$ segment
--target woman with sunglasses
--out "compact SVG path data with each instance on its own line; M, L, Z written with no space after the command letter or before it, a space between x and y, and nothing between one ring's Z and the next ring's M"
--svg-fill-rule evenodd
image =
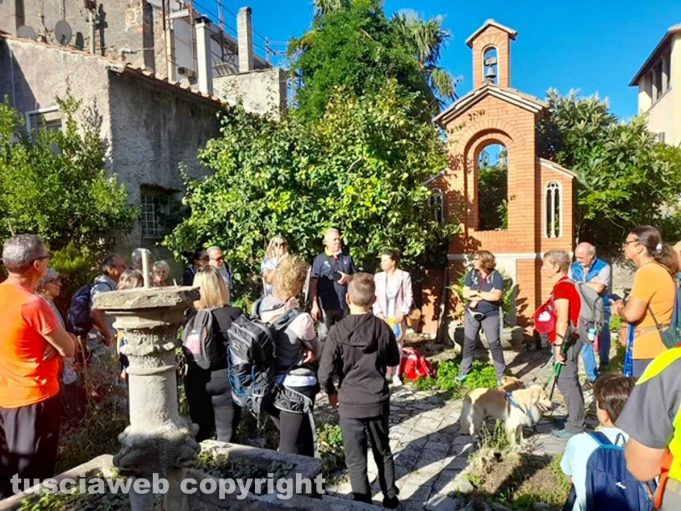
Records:
M662 340L660 330L670 325L675 304L676 284L673 276L677 271L677 259L671 247L663 242L659 232L654 226L639 226L631 231L621 245L626 259L634 263L637 268L632 289L626 303L622 300L614 301L612 308L613 314L618 315L629 324L629 338L633 339L633 376L639 378L652 360L667 349Z
M287 241L281 234L277 234L270 241L266 250L265 257L261 265L261 271L263 282L263 296L267 296L272 295L273 286L272 285L274 278L275 271L285 256L289 254Z
M64 357L61 374L62 392L62 411L64 417L74 417L79 418L84 415L85 407L85 392L77 363L75 357ZM62 287L62 283L60 275L55 269L49 268L46 275L40 282L36 293L43 298L50 306L63 327L65 326L64 318L54 302L61 295ZM76 337L72 336L77 347L80 347Z
M495 255L486 250L480 250L475 253L473 263L474 268L465 276L464 291L464 296L468 303L465 309L464 324L464 340L461 366L457 379L460 383L464 381L471 370L477 337L482 327L485 334L493 361L498 382L502 381L505 371L505 364L501 341L501 308L503 296L504 281L502 276L496 269Z

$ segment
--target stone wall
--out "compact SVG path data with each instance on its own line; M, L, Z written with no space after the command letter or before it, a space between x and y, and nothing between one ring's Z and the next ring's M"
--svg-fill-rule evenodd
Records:
M153 10L145 0L105 0L96 2L98 19L95 32L96 54L117 57L121 49L132 50L136 53L126 53L126 59L138 66L143 67L146 63L153 70L153 54L148 51L146 56L143 49L153 45L153 37L152 26ZM25 24L32 28L50 44L58 44L52 35L57 21L64 19L72 27L73 35L69 45L75 48L89 50L91 29L88 20L88 13L84 6L83 0L13 0L0 3L0 30L16 35L16 24ZM23 6L23 19L9 17L15 1ZM150 46L148 37L152 37Z
M113 106L111 122L112 138L112 168L127 185L130 203L140 203L140 186L145 185L158 186L167 190L180 191L184 189L178 168L181 162L191 176L197 177L206 173L197 157L199 151L209 139L219 136L219 122L217 116L219 107L187 92L176 90L165 84L155 85L153 80L145 81L130 72L120 74L112 72L110 76L110 99ZM141 232L137 229L130 237L132 242L141 242Z
M287 93L285 71L279 68L271 68L267 69L258 69L250 72L214 78L213 82L215 95L228 104L233 105L239 100L243 101L246 111L259 114L272 113L277 116L286 111Z
M80 115L91 117L98 122L101 136L105 141L110 142L111 136L107 62L99 57L81 53L74 53L55 47L27 40L0 39L0 98L8 97L10 105L24 115L27 111L57 107L56 97L65 97L69 90L74 97L81 101Z

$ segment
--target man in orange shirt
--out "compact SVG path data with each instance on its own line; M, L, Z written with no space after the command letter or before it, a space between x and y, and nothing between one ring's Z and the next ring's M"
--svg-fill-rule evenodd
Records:
M2 257L9 276L0 286L0 416L0 499L10 496L13 492L10 481L15 474L21 479L44 479L53 475L56 458L60 419L59 356L74 356L75 346L72 338L63 328L47 302L33 292L47 272L50 256L42 241L36 235L17 235L4 242Z

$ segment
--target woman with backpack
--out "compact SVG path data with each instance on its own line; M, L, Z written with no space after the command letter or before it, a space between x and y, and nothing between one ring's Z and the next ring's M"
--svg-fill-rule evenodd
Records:
M632 230L621 245L626 259L633 262L637 268L631 293L627 299L615 301L612 306L613 314L618 315L629 324L627 344L633 358L632 375L637 378L641 376L648 365L655 357L667 349L661 338L660 331L669 326L672 320L676 299L676 284L675 279L678 263L672 248L663 242L658 230L651 226L639 226Z
M477 338L481 328L485 334L494 363L497 381L501 384L506 369L501 342L501 309L504 290L504 281L502 276L495 268L496 264L494 255L486 250L480 250L475 253L473 260L474 268L465 276L464 291L464 297L468 302L465 308L464 321L464 340L461 366L457 380L463 383L471 369Z
M313 410L315 396L319 390L316 371L312 364L317 360L320 350L314 327L314 322L309 313L302 312L297 298L301 295L307 275L308 265L298 256L288 256L281 261L274 276L273 285L273 294L265 297L260 308L261 319L268 323L273 323L289 314L288 322L278 323L280 328L275 336L276 350L275 381L277 385L273 404L268 411L277 419L280 433L279 451L310 456L315 454Z
M400 251L393 249L385 249L381 256L381 271L374 276L376 299L373 305L374 315L386 321L393 330L402 358L402 342L406 329L406 317L409 313L413 305L413 295L411 278L409 273L398 268L401 257ZM392 374L392 382L396 385L401 385L401 363L397 367L388 369L388 375Z
M242 314L242 310L229 306L229 292L219 271L209 265L198 270L194 278L193 285L200 288L200 299L194 302L194 308L184 328L183 339L185 355L187 359L187 372L184 378L184 384L191 420L200 427L195 437L198 442L210 438L215 431L218 441L230 442L237 428L242 410L232 402L229 380L227 354L227 331L234 320ZM207 357L199 359L198 352ZM195 349L198 345L208 349Z
M558 371L554 382L564 397L568 414L564 428L553 430L552 435L562 440L567 440L576 434L583 432L585 428L584 398L578 377L578 360L582 344L577 328L580 316L581 298L576 286L567 276L571 262L570 256L566 251L554 249L544 253L541 270L543 277L553 286L549 302L542 307L552 319L547 322L550 328L547 332L552 349L555 362L554 370ZM549 314L547 305L551 305Z

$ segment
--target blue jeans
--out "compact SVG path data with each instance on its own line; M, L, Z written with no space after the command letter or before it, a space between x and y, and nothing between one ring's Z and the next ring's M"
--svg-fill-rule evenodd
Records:
M598 373L593 346L593 344L589 342L584 342L581 352L584 365L585 371L587 378L590 382L594 382L598 377Z
M609 363L609 354L611 343L611 336L609 328L609 321L611 316L609 307L605 307L604 314L604 324L602 329L599 333L599 352L600 364L604 365ZM594 350L592 343L584 342L582 350L582 357L584 364L586 376L589 381L594 382L598 377L598 373Z

